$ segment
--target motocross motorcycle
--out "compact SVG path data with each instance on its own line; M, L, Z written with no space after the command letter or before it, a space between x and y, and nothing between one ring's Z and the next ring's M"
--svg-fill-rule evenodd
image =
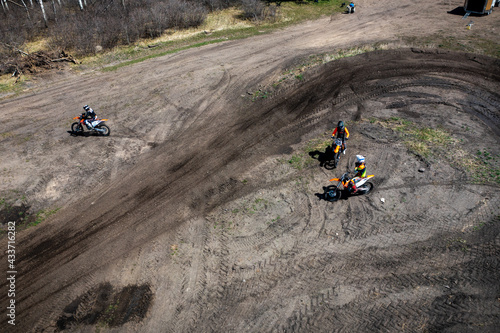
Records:
M329 181L336 181L338 185L330 185L326 190L324 195L326 200L330 201L334 201L339 200L342 196L362 195L370 193L374 186L371 182L367 181L375 176L373 175L369 175L363 178L356 177L355 179L357 180L356 185L357 190L354 194L352 186L354 180L350 177L350 173L346 172L339 178L333 178Z
M79 121L72 124L71 127L72 132L76 134L83 134L85 126L90 131L103 136L109 136L110 134L110 130L108 126L103 123L109 119L101 119L97 118L91 122L93 129L90 128L86 126L85 121L85 120L82 113L82 115L72 118L74 119L78 119Z
M327 163L335 168L336 168L339 162L341 154L342 154L342 139L338 138L336 138L332 144L333 160L332 160Z

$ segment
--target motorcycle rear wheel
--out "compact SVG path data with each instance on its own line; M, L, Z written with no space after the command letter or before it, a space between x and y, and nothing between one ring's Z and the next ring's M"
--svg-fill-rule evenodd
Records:
M83 126L78 122L76 122L72 124L71 127L72 132L77 133L82 133L83 131Z
M366 183L359 187L358 188L357 194L367 194L371 192L374 186L371 182L366 182Z

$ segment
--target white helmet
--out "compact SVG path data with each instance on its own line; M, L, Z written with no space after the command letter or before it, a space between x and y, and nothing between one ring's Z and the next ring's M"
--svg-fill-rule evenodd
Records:
M365 157L361 155L356 155L356 162L362 164L360 163L364 163L365 161Z

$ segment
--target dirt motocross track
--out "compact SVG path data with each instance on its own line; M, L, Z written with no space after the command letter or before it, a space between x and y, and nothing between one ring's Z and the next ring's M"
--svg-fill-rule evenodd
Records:
M474 27L467 31L461 16L446 13L462 5L463 1L360 1L355 15L337 15L266 35L201 47L153 59L109 73L97 72L67 76L37 85L24 95L0 101L1 192L5 199L17 192L32 209L63 207L44 222L16 233L15 326L7 324L8 286L3 284L0 295L3 312L2 331L25 332L495 332L500 325L500 196L498 178L500 147L500 60L479 55L429 49L408 49L377 51L329 62L276 85L286 70L297 67L310 56L361 45L400 40L401 36L420 36L438 32L459 38L472 33L498 41L498 10L486 17L474 17ZM375 174L373 193L330 202L320 199L330 179L352 169L355 154L365 155L369 174ZM99 116L110 118L111 137L70 136L68 128L85 103L95 108ZM335 123L342 118L352 134L338 169L324 168L325 149ZM2 251L1 263L7 273L7 252ZM3 234L2 245L7 251L7 234ZM416 134L432 133L425 141Z

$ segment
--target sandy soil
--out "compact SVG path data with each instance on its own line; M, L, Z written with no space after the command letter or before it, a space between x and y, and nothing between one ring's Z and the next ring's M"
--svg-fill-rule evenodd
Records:
M400 39L437 33L458 38L469 34L499 42L497 11L486 17L474 17L474 28L466 31L462 16L446 13L462 5L462 1L359 0L355 15L338 15L248 39L205 46L154 59L108 73L94 72L42 79L22 96L0 101L1 196L15 203L16 211L62 208L44 222L16 233L16 326L8 325L5 314L1 326L11 332L371 332L494 332L500 324L500 201L498 177L500 149L500 61L494 58L432 49L406 49L373 52L334 61L303 72L301 78L278 83L284 72L302 64L311 55L333 53L339 49L378 43L399 43ZM365 154L375 188L371 194L330 202L320 199L331 178L352 168L355 154ZM102 116L110 119L111 137L71 136L67 130L84 104L90 104ZM337 120L345 120L352 136L336 170L324 167L326 143ZM443 142L433 144L429 155L418 155L409 145L412 127L447 133ZM1 286L0 301L4 310L10 300L6 284ZM1 213L5 223L15 218L3 206ZM7 273L7 252L2 251L0 260ZM7 251L7 235L2 235L2 245Z

